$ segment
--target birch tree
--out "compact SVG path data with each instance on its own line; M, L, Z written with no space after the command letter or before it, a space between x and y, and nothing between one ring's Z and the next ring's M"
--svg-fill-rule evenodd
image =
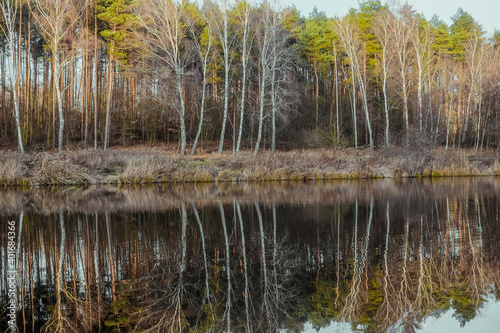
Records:
M393 53L391 47L391 43L393 36L393 32L390 23L393 18L393 14L387 9L382 9L381 11L377 12L374 24L374 32L378 39L381 46L382 80L382 91L384 102L385 126L385 145L389 147L389 130L390 126L389 115L389 103L387 90L387 86L391 64L393 60Z
M15 55L15 41L16 19L20 4L20 0L8 0L6 1L1 1L0 6L1 14L3 21L0 27L2 33L11 52L12 60L20 58ZM10 74L12 94L13 94L14 114L16 125L18 149L21 153L24 153L24 148L21 127L20 112L18 91L19 87L18 83L20 74L20 64L13 63L11 67L12 71ZM16 52L21 52L19 47Z
M365 119L368 132L370 148L373 148L373 138L368 106L367 93L366 87L364 83L362 71L361 72L362 64L360 34L359 29L352 18L347 16L340 20L335 22L334 29L339 36L350 59L351 71L353 78L353 90L355 90L355 82L357 79L361 95L362 104L365 115ZM353 108L355 113L355 107L354 96L353 99ZM355 140L357 147L357 137Z
M400 79L400 94L402 99L404 120L406 133L406 145L409 145L410 132L409 125L409 79L410 57L411 49L409 46L411 33L412 17L411 9L407 4L397 11L396 15L391 22L394 30L394 44Z
M270 107L272 137L271 150L273 153L275 149L276 131L276 120L279 115L280 109L284 109L286 105L284 97L287 93L280 84L286 81L286 65L289 61L287 58L292 54L292 50L287 48L286 44L289 38L289 32L285 31L282 26L286 17L287 13L278 11L276 2L272 3L266 1L261 6L261 13L259 21L256 24L256 42L259 52L258 64L259 66L259 93L258 104L259 108L258 119L258 132L254 152L254 157L258 153L264 129L264 121L267 116L264 111ZM277 76L278 71L280 77Z
M53 79L57 98L57 103L59 118L58 153L62 154L64 134L64 126L65 122L63 108L63 99L60 83L61 72L65 65L72 58L68 56L60 57L63 50L64 39L73 31L73 27L79 19L79 14L74 6L74 1L70 0L34 0L32 10L35 23L42 36L47 42L52 54L52 61L54 80Z
M423 79L424 70L426 66L424 62L428 59L425 56L427 49L429 45L426 42L429 31L426 26L426 23L420 23L420 15L415 15L410 18L410 39L413 46L415 58L417 63L417 87L419 123L419 131L422 135L423 127L423 83Z
M240 117L239 124L238 135L235 152L235 156L239 154L242 136L244 119L246 88L247 79L246 77L249 57L252 46L252 38L248 35L250 35L251 7L246 1L241 1L238 5L238 13L241 24L243 28L243 36L241 41L242 47L241 63L242 77L242 86L241 90L242 92L240 104Z
M481 97L481 93L482 89L481 84L481 75L486 61L485 42L482 31L475 29L472 33L468 41L465 43L464 48L465 53L464 56L465 63L468 70L468 81L467 83L469 90L467 101L465 118L461 140L462 144L465 140L468 128L469 118L471 113L475 116L476 107ZM473 109L471 112L471 105Z
M210 64L209 60L210 60L211 53L215 39L213 32L209 27L207 23L208 19L204 12L197 13L199 14L201 22L196 23L189 19L189 28L190 32L193 36L193 42L201 62L202 70L202 87L200 109L200 116L197 133L191 150L191 155L194 155L197 145L199 139L202 131L205 112L206 100L208 71Z
M231 17L231 4L230 0L218 0L218 8L212 3L206 0L205 5L209 11L208 15L210 28L217 36L220 42L223 51L224 73L224 93L223 116L218 152L222 154L227 119L228 117L229 98L230 88L230 82L231 60L230 55L233 44L232 40L230 40L230 27L229 25Z
M178 4L172 0L144 0L137 10L137 20L139 24L147 33L142 37L147 46L147 50L149 55L160 63L168 76L172 78L176 96L172 96L171 102L179 117L181 136L181 145L180 154L184 156L186 147L186 131L185 118L186 110L183 84L185 61L182 46L186 28L182 22L184 17L186 7L186 3Z
M261 6L261 10L262 10L259 22L257 24L257 28L258 30L256 39L259 52L259 70L260 74L259 81L259 103L258 126L258 132L254 150L254 156L256 156L259 150L262 136L264 118L265 98L265 86L270 79L269 76L269 68L272 37L272 9L269 3L266 1Z

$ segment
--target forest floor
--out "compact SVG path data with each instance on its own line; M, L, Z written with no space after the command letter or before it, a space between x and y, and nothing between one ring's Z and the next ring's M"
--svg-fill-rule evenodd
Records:
M447 149L439 148L419 150L396 147L373 149L348 149L342 150L320 149L277 151L274 155L266 151L259 153L255 159L251 151L243 151L236 157L229 150L221 154L211 152L181 157L172 147L162 146L151 147L141 146L135 146L128 148L113 147L107 151L88 149L66 150L61 156L54 152L34 152L23 154L12 151L0 151L0 186L116 184L215 182L290 180L320 180L374 178L482 176L500 175L500 156L497 151L491 150Z

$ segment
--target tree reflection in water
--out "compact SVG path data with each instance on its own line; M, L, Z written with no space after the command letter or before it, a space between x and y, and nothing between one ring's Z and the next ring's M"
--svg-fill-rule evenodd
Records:
M275 332L281 329L300 333L308 322L315 328L328 327L333 321L348 321L354 330L414 332L425 318L436 317L451 309L456 320L463 326L475 318L489 295L497 301L499 296L500 269L498 259L500 240L498 179L450 182L411 182L400 184L383 182L355 183L305 184L303 202L294 197L287 201L284 188L243 189L203 190L204 196L211 192L212 200L204 199L199 190L193 193L151 189L157 197L158 206L132 204L129 211L121 200L128 200L135 195L131 189L110 201L109 196L95 201L94 211L84 205L80 210L69 204L65 211L60 202L50 206L37 207L36 199L26 202L9 192L18 213L10 212L1 220L18 219L19 286L17 322L21 331L66 332L104 331L195 332ZM2 237L0 266L7 267L6 239ZM2 305L8 303L6 279L1 279L0 285ZM153 195L143 189L136 189L150 199ZM46 192L47 202L56 201ZM6 321L2 319L0 326L5 331Z

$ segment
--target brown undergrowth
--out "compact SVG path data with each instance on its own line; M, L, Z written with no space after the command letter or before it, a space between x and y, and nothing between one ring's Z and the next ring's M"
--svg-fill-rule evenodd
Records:
M230 153L219 154L213 153L181 157L171 151L163 149L141 148L98 150L87 149L68 151L61 155L46 152L22 154L10 151L0 151L0 185L6 186L17 185L74 185L97 184L136 184L159 183L216 182L284 180L393 178L404 177L424 177L500 175L500 157L495 151L456 150L439 148L422 151L392 147L373 150L364 149L330 150L296 150L276 153L262 152L255 158L251 153L246 151L235 157Z

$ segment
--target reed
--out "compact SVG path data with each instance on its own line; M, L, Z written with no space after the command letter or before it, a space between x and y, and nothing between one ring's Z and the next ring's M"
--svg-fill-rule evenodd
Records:
M216 153L181 157L168 150L139 148L102 150L92 150L88 149L68 151L61 155L46 153L32 153L24 154L6 151L0 152L0 186L24 185L137 184L207 182L273 181L292 180L315 180L426 177L446 177L492 175L500 175L500 157L493 151L477 152L473 150L446 150L441 148L419 151L397 147L373 150L364 149L328 150L327 149L282 151L272 154L264 151L255 158L250 151L243 151L237 156L228 153L222 154Z

